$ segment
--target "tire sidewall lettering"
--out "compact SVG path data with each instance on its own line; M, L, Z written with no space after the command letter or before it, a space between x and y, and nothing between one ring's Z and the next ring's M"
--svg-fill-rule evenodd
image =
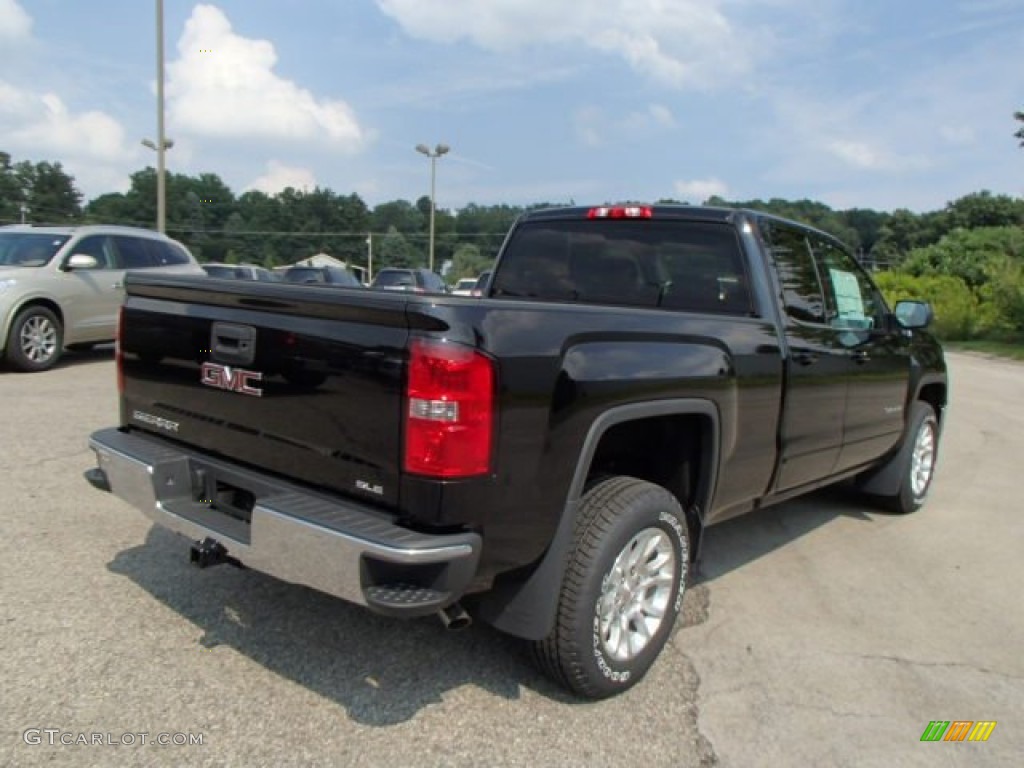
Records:
M674 534L677 542L677 556L680 567L677 594L672 604L673 618L659 628L659 632L666 631L665 627L674 624L674 616L681 610L686 583L688 551L686 533L682 523L677 516L667 511L658 511L657 519L653 522L658 528ZM616 663L608 658L602 648L601 637L601 595L611 575L609 571L602 576L600 593L595 601L592 628L592 651L596 666L602 675L610 682L620 685L628 684L633 675L633 671L629 669L616 668Z

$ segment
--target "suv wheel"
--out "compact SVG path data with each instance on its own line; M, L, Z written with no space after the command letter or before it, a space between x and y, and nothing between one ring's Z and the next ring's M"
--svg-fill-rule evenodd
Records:
M55 364L61 355L63 339L63 330L60 322L52 311L42 306L31 306L19 312L12 324L7 341L7 360L15 369L25 372L36 372L49 369Z
M555 625L548 637L534 644L534 656L545 673L575 693L590 698L604 698L629 689L644 676L668 640L682 603L688 564L688 536L684 514L675 497L662 487L632 477L615 477L596 484L584 496L576 524L574 548L569 557L559 599Z

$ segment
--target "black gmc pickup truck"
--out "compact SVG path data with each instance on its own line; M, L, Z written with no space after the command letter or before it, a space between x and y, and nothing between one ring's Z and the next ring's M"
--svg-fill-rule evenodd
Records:
M248 566L399 618L438 613L447 624L467 624L471 616L528 641L545 672L577 694L598 699L625 690L643 676L669 638L704 530L712 524L850 477L899 513L921 506L932 478L948 388L942 349L926 330L932 310L921 302L901 302L891 311L868 276L838 241L817 230L752 211L632 205L541 210L526 214L510 229L482 298L166 276L129 276L116 353L121 425L90 436L99 463L88 478L193 542L190 556L199 566L227 562Z

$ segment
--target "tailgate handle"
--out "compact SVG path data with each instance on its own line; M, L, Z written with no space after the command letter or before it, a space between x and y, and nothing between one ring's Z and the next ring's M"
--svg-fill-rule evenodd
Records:
M256 329L253 327L220 322L213 322L211 337L211 351L213 359L220 362L245 365L252 364L254 360L256 343Z

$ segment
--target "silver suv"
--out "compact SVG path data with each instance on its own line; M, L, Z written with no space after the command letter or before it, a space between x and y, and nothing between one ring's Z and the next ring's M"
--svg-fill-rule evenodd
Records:
M15 225L0 227L0 351L13 368L23 371L41 371L53 367L65 349L87 349L95 344L112 341L115 336L118 311L122 301L125 270L139 269L203 274L196 260L183 245L163 235L149 230L111 226L45 227Z

